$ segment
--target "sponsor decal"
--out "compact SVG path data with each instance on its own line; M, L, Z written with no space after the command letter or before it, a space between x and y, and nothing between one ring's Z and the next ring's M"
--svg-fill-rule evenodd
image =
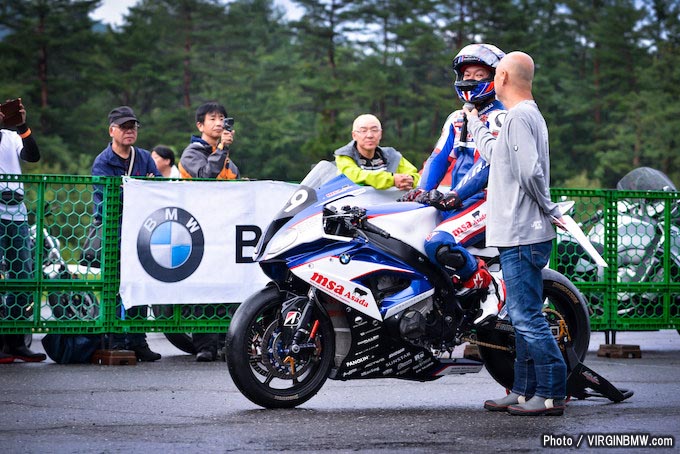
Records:
M361 341L357 342L357 345L361 345L376 341L379 339L379 335L378 335L373 336L373 337L365 339Z
M409 359L409 360L403 363L397 365L397 369L400 370L411 365L413 363L413 359Z
M145 219L138 233L137 240L137 252L140 263L146 272L152 277L160 281L171 283L182 281L194 273L202 261L204 250L204 237L202 229L199 223L192 214L181 208L175 207L164 207L155 211Z
M356 353L356 355L361 355L367 353L380 347L380 344L378 343L376 344L374 344Z
M358 371L358 368L354 368L352 369L347 371L342 374L343 377L346 377L352 375Z
M353 328L356 328L366 324L367 322L366 320L361 317L357 317L354 319L354 323Z
M376 367L365 371L360 374L361 377L368 375L372 373L379 372L380 370L380 368L378 367Z
M402 348L398 350L389 354L388 357L389 358L393 358L393 357L398 355L404 352L405 350L405 348Z
M591 374L591 373L587 371L583 371L582 374L582 376L592 383L599 385L600 383L599 379L595 376Z
M385 361L385 358L380 358L376 360L366 364L365 367L369 368L379 364Z
M468 231L474 228L486 220L486 213L482 214L479 210L471 213L473 219L467 221L460 225L452 231L452 235L457 238L458 237L465 234Z
M386 375L384 376L391 375L394 371L394 369L393 368L389 368L384 371L383 371L382 375Z
M364 307L368 307L368 303L364 297L367 295L367 292L361 289L355 287L352 291L346 290L343 285L315 271L311 277L311 281L319 286L335 293L339 297L346 301L349 301L360 305Z
M329 198L334 196L343 192L349 188L353 187L349 185L346 185L341 188L326 194L325 193L325 198Z
M356 360L347 361L346 365L349 367L358 365L359 364L368 360L370 357L371 356L367 355L360 358L354 359Z
M405 359L409 358L411 356L410 352L406 352L405 354L401 355L394 359L393 359L386 363L386 366L389 367L398 363L399 363Z
M431 366L433 364L433 360L431 358L423 363L417 366L414 370L415 373L419 373Z
M359 335L362 337L373 333L380 330L381 328L379 327L375 327L377 328L373 328L367 331L360 332Z
M286 315L284 323L284 326L289 327L293 327L297 326L300 318L301 317L301 313L297 311L289 311Z

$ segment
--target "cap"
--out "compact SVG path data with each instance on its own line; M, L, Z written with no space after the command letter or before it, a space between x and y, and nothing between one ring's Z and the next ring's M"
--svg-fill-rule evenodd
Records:
M126 106L121 106L116 108L115 108L110 112L108 116L109 124L113 124L120 125L124 123L129 121L133 121L138 122L138 121L133 111L130 107Z

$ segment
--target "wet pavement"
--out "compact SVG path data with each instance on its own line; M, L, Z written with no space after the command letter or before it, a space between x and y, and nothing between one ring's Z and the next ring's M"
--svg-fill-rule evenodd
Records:
M633 389L636 395L618 405L601 398L571 401L563 417L526 418L484 411L482 401L505 394L484 369L478 374L445 377L433 382L424 383L390 380L327 381L319 394L295 410L263 410L239 394L229 376L225 362L201 363L173 347L162 334L149 334L150 348L163 354L163 359L154 363L140 363L134 366L59 365L52 362L0 364L0 450L4 453L90 453L259 452L416 453L479 452L561 452L597 448L597 452L678 452L677 438L680 433L680 335L674 330L647 332L618 332L616 342L641 346L642 358L603 358L596 355L598 347L606 341L603 333L593 333L585 364L621 388ZM668 443L672 436L674 448L631 447L644 441L644 435L652 435L645 443ZM40 336L34 336L34 347L40 351Z

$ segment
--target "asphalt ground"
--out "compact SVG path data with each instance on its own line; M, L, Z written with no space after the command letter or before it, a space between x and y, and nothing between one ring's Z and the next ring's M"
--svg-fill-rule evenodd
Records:
M677 452L680 432L680 336L675 330L617 333L617 344L640 345L641 358L602 358L595 353L605 341L604 333L593 333L585 364L617 386L634 390L635 396L618 404L599 398L571 401L563 417L526 418L484 411L482 401L505 394L484 369L478 375L450 376L428 383L390 380L327 381L319 394L295 410L264 410L247 401L233 385L224 362L196 363L195 358L176 349L160 334L149 334L150 347L164 356L160 361L129 366L59 365L52 362L0 365L0 453L183 453L242 452L246 453L297 452L443 453L454 452L572 452L580 450L604 452ZM673 443L673 447L630 446L647 436L657 437L646 442ZM34 337L34 349L41 350L40 335Z

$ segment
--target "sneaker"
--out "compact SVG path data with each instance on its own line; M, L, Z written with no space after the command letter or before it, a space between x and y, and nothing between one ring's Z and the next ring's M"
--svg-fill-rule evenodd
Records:
M196 357L196 361L199 362L210 362L215 361L215 354L212 350L206 349L204 349L197 353Z
M522 396L515 393L511 393L504 397L493 400L488 400L484 402L484 408L490 411L506 411L510 405L525 404L526 400L525 396Z
M507 407L508 412L513 415L526 416L539 416L543 415L552 416L562 416L565 408L565 399L547 399L539 396L535 396L523 404L511 405Z
M15 357L9 354L4 353L0 349L0 364L6 364L13 363L15 359Z
M152 362L161 359L161 354L154 352L150 349L148 345L145 345L140 347L130 348L133 350L138 361L147 362Z
M488 293L480 303L481 314L473 322L474 325L480 325L499 314L499 309L505 300L505 285L503 279L498 279L494 276L492 276L492 282L488 289Z
M493 280L493 278L488 269L485 263L482 259L477 259L477 269L470 278L461 284L454 281L454 283L458 288L456 295L460 297L464 297L477 290L488 288Z

